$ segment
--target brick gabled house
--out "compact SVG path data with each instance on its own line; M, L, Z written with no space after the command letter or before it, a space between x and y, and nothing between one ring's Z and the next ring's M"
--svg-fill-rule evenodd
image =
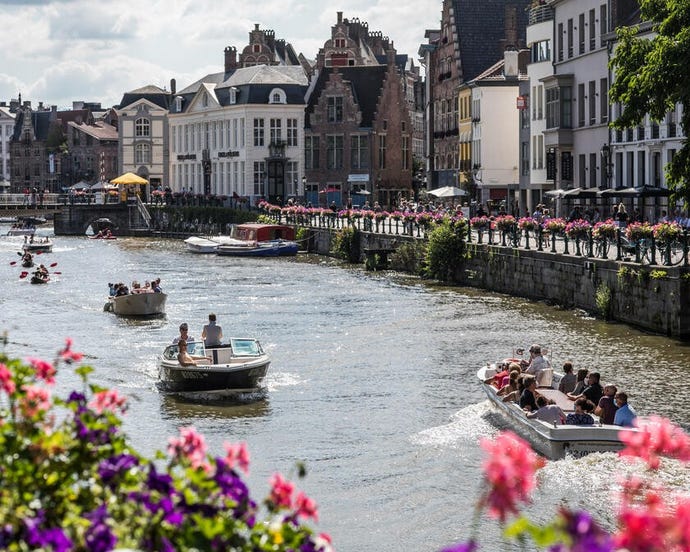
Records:
M389 50L387 63L383 65L324 67L318 72L308 100L305 122L305 199L314 205L330 205L332 201L338 206L379 202L383 208L393 208L401 197L409 198L412 194L412 127L398 68L395 62L395 50ZM358 190L368 195L357 194Z

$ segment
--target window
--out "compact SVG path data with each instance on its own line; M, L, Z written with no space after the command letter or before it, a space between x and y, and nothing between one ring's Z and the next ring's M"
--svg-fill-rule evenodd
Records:
M586 187L586 175L587 171L586 168L586 155L581 154L578 155L579 175L579 187L584 188Z
M319 169L319 154L320 156L319 140L319 136L305 136L305 169Z
M270 143L277 144L282 142L282 123L281 119L275 118L270 118Z
M402 170L409 170L409 159L410 155L409 146L409 136L402 136L402 166Z
M329 96L327 99L327 119L329 123L342 122L343 118L343 100L342 96Z
M557 37L558 59L558 61L563 61L563 36L564 32L563 23L558 23Z
M259 44L254 44L253 47L253 53L260 53L261 51L261 45Z
M366 135L351 135L351 169L369 169L369 137Z
M596 33L595 21L596 17L594 8L589 11L589 20L588 24L589 32L589 50L591 51L596 48L596 41L595 37Z
M589 156L589 187L597 187L597 154L592 152Z
M378 169L386 169L386 135L380 134L378 137Z
M138 118L135 122L135 137L150 137L150 121L145 118Z
M258 195L263 195L266 182L265 181L266 179L265 162L261 161L255 161L253 164L253 194Z
M560 88L560 96L561 100L560 105L560 127L568 129L572 128L572 88L565 86Z
M550 40L544 40L533 43L531 49L531 62L536 63L550 60Z
M256 147L260 147L265 145L264 127L264 123L265 123L263 119L254 119L254 138L253 145Z
M608 123L608 111L609 107L608 102L608 82L607 78L601 78L600 81L600 123Z
M574 35L573 23L573 19L567 19L567 46L568 58L572 58L574 53L573 49Z
M578 126L581 127L585 126L585 87L584 83L579 83L578 86L577 109L578 107Z
M543 107L543 89L544 91L543 85L539 85L537 88L538 96L537 94L538 114L537 118L540 120L544 118Z
M542 133L537 136L537 169L544 169L544 137Z
M343 135L329 135L326 137L327 141L327 169L341 169L343 166Z
M334 44L336 48L345 48L346 46L346 40L343 38L337 38L334 40Z
M237 100L237 88L233 87L232 86L229 90L229 103L232 104L236 104Z
M596 124L596 81L589 81L589 90L588 94L589 106L589 124L592 125Z
M579 15L578 26L578 36L579 48L578 53L582 56L585 52L585 14L583 13Z
M151 164L151 148L150 144L144 143L140 143L135 145L135 164Z
M607 7L605 4L600 6L600 15L599 19L600 27L600 46L603 47L605 46L605 40L604 36L608 31L607 10Z
M546 89L546 128L557 128L560 124L559 101L559 87L554 87Z
M293 118L294 119L287 119L287 147L295 146L294 147L298 146L298 131L297 124L298 120Z
M529 162L529 142L525 141L521 143L521 174L524 176L529 175L530 171Z

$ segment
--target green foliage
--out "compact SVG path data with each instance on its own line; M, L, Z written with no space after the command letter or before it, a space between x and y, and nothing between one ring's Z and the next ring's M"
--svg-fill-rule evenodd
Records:
M353 227L347 227L338 231L334 237L331 248L331 253L337 257L348 262L355 263L359 261L360 248L359 247L359 231Z
M275 219L266 214L261 214L256 218L256 222L264 224L271 224L275 223Z
M685 0L640 0L641 20L654 22L654 35L639 35L639 27L617 29L618 43L610 63L615 79L610 88L610 100L623 103L623 112L613 124L617 128L622 129L638 126L648 113L653 121L661 121L677 102L684 106L680 122L683 128L690 128L690 99L688 88L686 61L690 58L690 35L687 30L690 19L690 4ZM690 144L684 139L683 145L666 168L668 182L674 189L674 197L690 200Z
M599 316L600 316L606 320L609 320L611 316L612 304L612 290L606 283L602 282L597 288L595 296L595 302Z
M310 232L308 228L300 226L301 227L297 227L295 238L297 242L300 249L306 249L307 245L307 241L309 238Z
M130 549L142 551L287 551L296 550L331 551L327 535L316 536L303 520L318 517L314 502L279 475L272 477L270 495L260 504L253 500L239 472L248 470L248 455L244 444L226 444L227 456L209 457L203 438L191 428L181 428L179 438L171 438L167 454L156 452L156 462L144 458L133 449L121 427L120 414L126 412L126 399L113 392L88 383L89 367L77 368L84 388L60 398L53 390L59 367L78 363L83 355L71 351L71 340L53 362L12 359L0 352L0 520L0 548L12 551L44 550L63 551Z
M658 280L667 278L668 274L668 272L664 270L653 270L649 273L649 277L654 280Z
M452 280L456 272L464 262L466 251L465 237L466 233L466 225L455 229L450 223L444 222L432 230L428 235L428 242L423 275L428 277L446 281Z
M416 240L411 242L406 242L400 245L389 257L389 267L393 270L415 273L419 271L426 254L426 245L420 240Z

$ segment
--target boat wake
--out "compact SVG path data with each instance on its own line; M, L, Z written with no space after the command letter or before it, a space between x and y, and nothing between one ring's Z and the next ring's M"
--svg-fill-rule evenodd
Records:
M497 433L497 428L486 420L487 413L491 411L489 400L476 404L467 406L451 416L450 423L426 429L412 436L412 443L427 446L460 447L469 442L475 443L480 437L491 437Z

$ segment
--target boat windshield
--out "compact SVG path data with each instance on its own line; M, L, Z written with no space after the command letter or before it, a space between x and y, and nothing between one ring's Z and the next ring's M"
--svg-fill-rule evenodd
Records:
M235 338L230 340L231 347L234 355L246 356L263 354L260 344L254 339L239 339Z
M195 356L206 356L205 350L203 342L199 341L200 342L187 342L187 350L190 355ZM163 357L168 360L177 360L177 356L179 352L178 345L174 344L168 346L163 353Z

